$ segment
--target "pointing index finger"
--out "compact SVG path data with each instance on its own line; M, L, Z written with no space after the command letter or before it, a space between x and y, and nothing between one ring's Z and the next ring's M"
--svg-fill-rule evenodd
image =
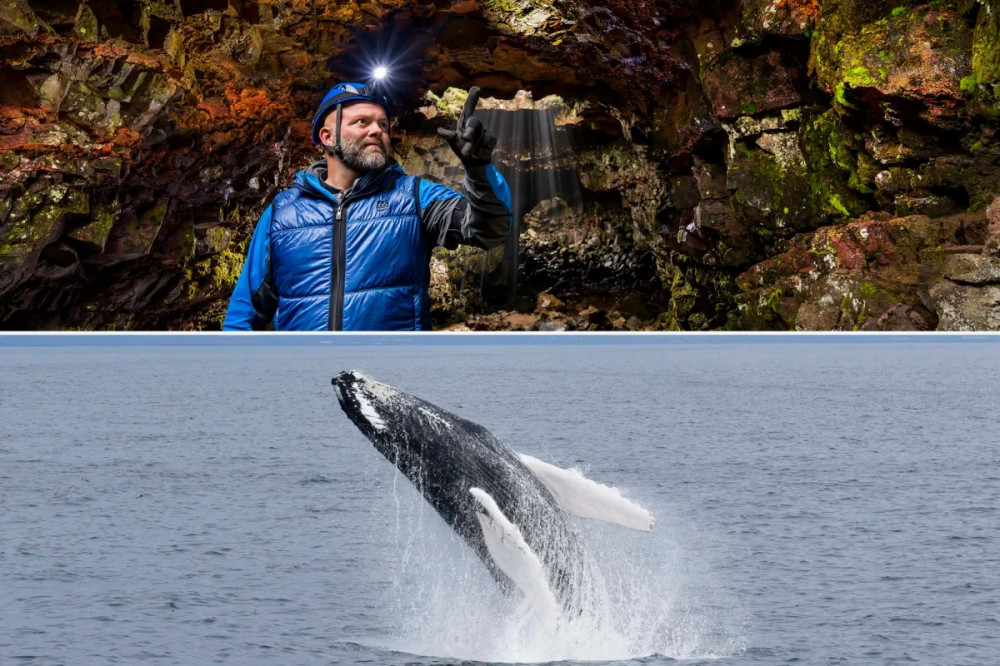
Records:
M473 86L469 89L467 98L460 117L460 126L464 126L468 119L471 118L477 106L480 92L480 88L477 86Z

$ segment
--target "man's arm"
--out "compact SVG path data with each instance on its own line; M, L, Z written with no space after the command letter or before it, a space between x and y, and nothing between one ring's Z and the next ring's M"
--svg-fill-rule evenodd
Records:
M270 233L272 209L270 205L261 217L255 229L248 248L247 256L230 301L223 325L224 331L240 331L263 330L272 320L277 307L277 295L270 272Z
M443 185L421 180L418 195L420 203L423 227L435 244L454 250L460 243L487 249L498 246L506 240L512 228L512 210L510 190L503 176L491 165L467 168L463 186L464 197Z
M504 178L492 165L491 158L497 139L473 116L478 102L480 89L474 85L470 90L454 130L439 128L438 132L448 143L464 165L466 176L463 182L464 197L456 200L457 195L446 188L428 183L426 190L422 182L419 194L421 205L421 213L425 228L437 244L453 249L462 243L489 249L503 243L512 228L512 208L510 190Z

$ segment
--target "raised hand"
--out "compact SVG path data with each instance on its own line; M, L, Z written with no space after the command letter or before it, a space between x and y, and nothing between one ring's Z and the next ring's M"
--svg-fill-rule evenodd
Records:
M438 128L438 133L448 142L452 149L466 167L478 167L487 165L491 163L492 152L496 145L498 139L485 128L479 120L473 117L474 112L478 103L480 91L479 87L473 86L469 90L467 99L457 122L455 131L442 128Z

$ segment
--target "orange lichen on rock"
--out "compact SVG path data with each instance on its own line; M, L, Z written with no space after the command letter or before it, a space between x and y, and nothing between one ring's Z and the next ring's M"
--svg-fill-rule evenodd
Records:
M237 118L250 119L271 119L289 115L291 111L288 99L276 98L263 89L245 87L237 90L228 86L224 94L229 103L229 107L233 116Z
M20 130L13 133L0 134L0 152L15 151L20 151L26 149L28 141L31 136L31 129L23 126Z
M200 100L193 109L175 118L179 127L190 131L209 132L219 130L225 130L255 122L271 122L290 118L295 114L293 102L284 89L273 90L229 84L221 92L221 96L214 96Z
M132 147L137 145L142 141L142 136L138 131L127 128L119 128L116 132L111 142L105 145L116 147Z
M805 20L816 20L821 13L821 9L819 0L776 0L775 4L775 8L788 10L792 15Z
M87 45L95 57L99 58L114 59L125 58L127 62L146 68L159 70L168 68L170 64L165 54L158 57L149 53L138 50L134 47L118 42L104 42Z
M47 109L28 107L0 105L0 135L20 133L25 126L32 123L36 124L41 120L47 119L51 116L51 112Z

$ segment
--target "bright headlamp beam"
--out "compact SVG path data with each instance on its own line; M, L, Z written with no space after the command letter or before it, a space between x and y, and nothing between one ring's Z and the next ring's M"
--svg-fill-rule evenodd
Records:
M388 74L388 69L384 66L377 66L373 71L373 78L376 80L381 80L385 78Z

